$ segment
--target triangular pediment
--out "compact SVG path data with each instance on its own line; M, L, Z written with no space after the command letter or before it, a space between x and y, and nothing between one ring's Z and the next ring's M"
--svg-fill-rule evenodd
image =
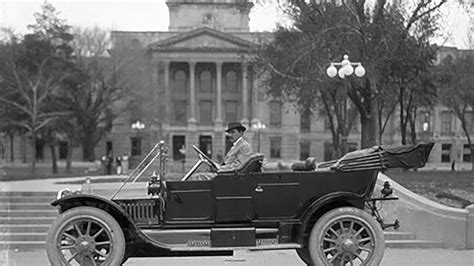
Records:
M248 41L223 32L208 28L201 28L196 30L184 33L149 45L150 50L172 51L175 50L208 50L212 51L221 50L226 50L230 51L235 50L247 50L256 45Z

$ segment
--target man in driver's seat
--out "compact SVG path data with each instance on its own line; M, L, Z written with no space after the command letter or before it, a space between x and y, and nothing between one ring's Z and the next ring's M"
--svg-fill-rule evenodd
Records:
M227 135L232 143L232 146L225 156L224 161L222 165L218 166L217 172L231 171L238 168L250 158L254 152L249 142L242 137L246 129L240 122L230 122L226 130ZM211 179L218 174L215 173L202 172L204 173L196 173L192 176L192 180L203 180Z
M232 170L238 168L242 163L247 161L254 152L249 142L242 137L246 129L241 123L237 122L229 123L226 132L229 137L230 141L232 142L232 146L226 155L224 159L223 165L219 167L218 171L223 171Z

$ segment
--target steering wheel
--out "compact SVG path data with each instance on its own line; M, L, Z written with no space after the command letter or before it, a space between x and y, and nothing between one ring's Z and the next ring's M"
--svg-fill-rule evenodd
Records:
M210 158L196 146L194 145L193 144L193 149L197 152L201 160L205 161L208 165L210 165L213 170L217 171L219 168L219 164L214 161Z

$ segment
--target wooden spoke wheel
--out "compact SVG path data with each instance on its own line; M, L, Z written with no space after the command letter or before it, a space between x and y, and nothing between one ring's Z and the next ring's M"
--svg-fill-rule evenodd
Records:
M69 210L63 213L53 222L48 233L46 247L49 260L52 265L120 265L124 259L125 247L125 239L121 227L113 217L104 211L93 207L78 207Z
M384 253L385 247L383 232L380 226L373 217L364 211L353 207L336 208L323 215L315 224L311 232L309 242L309 252L314 265L379 265L382 259Z

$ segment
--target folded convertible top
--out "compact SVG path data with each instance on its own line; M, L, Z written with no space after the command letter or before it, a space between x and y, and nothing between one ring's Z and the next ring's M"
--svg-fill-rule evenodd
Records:
M370 148L350 152L339 159L315 164L314 159L308 158L303 164L295 164L293 168L295 170L312 170L321 171L330 170L347 171L370 170L381 170L389 168L398 168L415 169L424 167L429 157L430 152L434 144L435 143L421 143L414 145L379 146L375 146Z

